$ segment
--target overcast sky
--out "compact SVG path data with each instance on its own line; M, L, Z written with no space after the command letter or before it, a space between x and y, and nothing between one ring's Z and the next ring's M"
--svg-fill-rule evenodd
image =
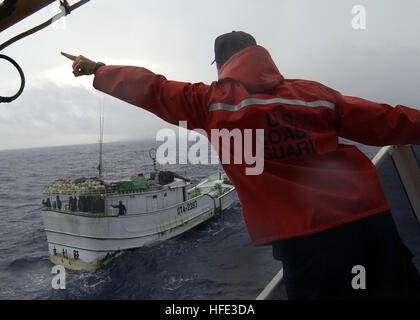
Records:
M148 138L155 138L157 130L170 126L152 114L96 91L92 86L93 77L73 78L71 63L58 53L62 50L76 55L80 54L110 64L123 64L143 66L172 80L210 83L217 80L216 67L209 65L214 58L214 40L218 35L237 29L253 34L258 43L269 50L281 73L287 78L299 78L319 81L343 93L393 105L400 104L420 109L420 41L418 36L420 7L417 0L390 1L382 0L355 1L347 0L216 0L210 1L194 0L156 0L152 1L130 0L92 0L59 22L1 51L20 63L26 75L27 85L22 97L10 104L0 104L0 149L10 149L75 144L94 143L98 141L100 105L105 107L105 142ZM0 34L0 43L46 20L57 12L57 4L53 4ZM19 86L17 73L7 63L0 59L0 95L11 95ZM366 8L366 30L352 29L352 7L360 4Z

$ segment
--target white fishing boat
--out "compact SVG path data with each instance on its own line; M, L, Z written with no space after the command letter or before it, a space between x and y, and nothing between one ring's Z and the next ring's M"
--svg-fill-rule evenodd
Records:
M106 261L120 251L140 247L144 245L178 236L230 207L234 201L236 192L226 175L221 172L209 177L194 187L187 179L168 171L153 171L147 179L142 175L134 176L130 180L106 183L99 179L58 180L46 186L43 191L48 197L43 203L42 216L47 237L50 261L74 270L86 270L99 268Z
M42 191L48 198L43 200L42 216L48 243L50 261L74 270L86 270L98 268L116 254L124 250L136 248L155 242L178 236L230 207L234 202L236 191L226 175L219 170L217 174L209 177L194 187L189 180L173 172L158 170L156 164L156 150L152 149L148 152L153 162L153 170L148 177L140 173L125 181L116 181L107 183L102 180L102 153L104 126L103 110L101 110L99 127L100 131L98 177L89 179L83 178L72 180L61 179L48 184Z

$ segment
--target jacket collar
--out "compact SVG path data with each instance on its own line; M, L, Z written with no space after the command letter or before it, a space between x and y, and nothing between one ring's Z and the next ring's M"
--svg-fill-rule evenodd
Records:
M261 46L256 45L242 50L231 57L222 67L218 72L219 81L227 79L232 79L239 82L245 86L249 92L271 92L284 78L280 73L277 68L268 51Z

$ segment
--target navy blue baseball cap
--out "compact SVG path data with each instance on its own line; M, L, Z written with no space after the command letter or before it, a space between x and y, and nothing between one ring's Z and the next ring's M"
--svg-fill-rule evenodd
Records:
M215 43L215 60L211 64L217 62L221 66L233 55L238 52L248 47L257 45L256 41L253 36L247 33L240 31L232 31L232 32L221 35L216 38Z

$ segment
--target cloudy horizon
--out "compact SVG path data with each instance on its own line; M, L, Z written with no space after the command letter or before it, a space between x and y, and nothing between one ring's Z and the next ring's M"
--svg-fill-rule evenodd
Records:
M320 0L284 1L217 0L210 2L185 0L144 2L131 0L118 1L104 0L92 0L63 19L60 25L51 26L8 47L2 53L10 56L22 66L26 77L26 87L21 97L9 104L0 103L0 150L98 143L99 111L102 105L105 111L105 142L154 139L159 129L176 128L148 112L96 91L92 86L93 77L74 77L71 71L71 62L60 55L60 51L83 55L94 60L112 64L135 65L145 67L172 80L210 83L218 79L215 65L209 65L214 58L213 41L220 34L234 30L242 30L253 34L258 43L268 49L282 74L287 78L298 78L318 81L345 94L393 105L400 104L420 109L419 64L420 43L416 31L420 29L418 18L419 7L416 2L408 0L401 3L387 0L353 1ZM55 3L1 33L0 43L46 20L58 11ZM12 67L0 59L0 95L11 95L19 86L18 77ZM351 23L353 18L352 9L356 5L366 6L366 30L354 30Z

